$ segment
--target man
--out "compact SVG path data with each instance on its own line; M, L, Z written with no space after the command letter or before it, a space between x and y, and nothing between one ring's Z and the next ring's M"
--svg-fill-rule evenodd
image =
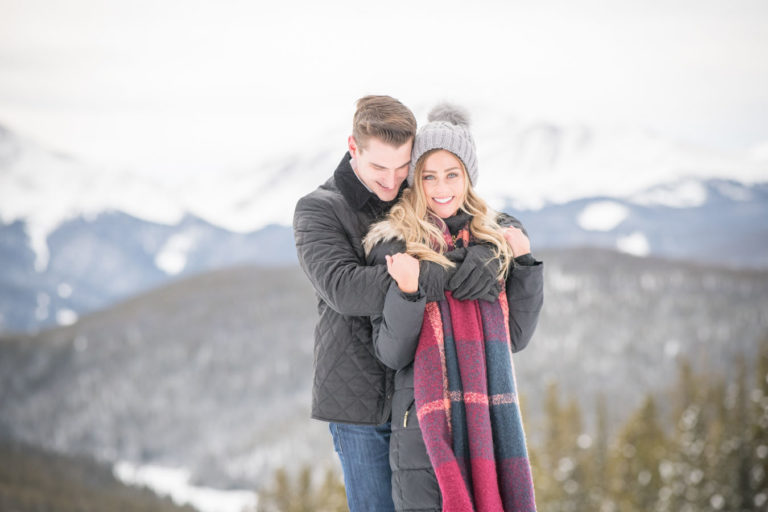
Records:
M318 322L316 326L312 410L312 418L329 422L335 448L342 465L350 512L392 511L393 507L389 459L390 415L394 373L376 360L372 343L370 316L381 313L391 279L385 266L366 266L362 240L372 223L384 217L400 196L408 174L416 122L413 112L390 96L367 96L358 100L348 149L331 178L297 202L293 225L299 263L314 287L318 298ZM420 262L419 287L431 301L443 297L447 285L457 297L486 298L499 294L495 269L485 266L490 254L484 246L469 249L464 261L450 274L439 265L431 262Z

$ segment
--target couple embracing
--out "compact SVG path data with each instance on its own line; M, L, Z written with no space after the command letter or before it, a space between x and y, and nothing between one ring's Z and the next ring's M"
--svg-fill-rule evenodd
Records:
M428 123L418 131L412 111L389 96L368 96L358 100L348 149L331 178L297 203L293 226L299 262L316 290L319 314L315 335L312 417L328 422L343 472L350 511L535 511L534 493L511 355L525 347L533 334L542 304L542 266L530 253L530 242L517 219L490 209L474 190L480 171L466 113L445 103L431 110Z

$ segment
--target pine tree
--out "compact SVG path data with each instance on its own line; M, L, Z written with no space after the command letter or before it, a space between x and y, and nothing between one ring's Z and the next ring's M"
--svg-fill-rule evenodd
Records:
M326 470L325 478L317 494L318 502L325 505L317 509L326 512L348 512L348 508L347 503L345 489L343 481L335 471L330 468Z
M670 449L670 458L663 461L660 469L665 486L662 490L662 509L678 512L692 512L709 509L708 501L704 490L705 471L708 466L704 452L707 440L705 415L702 406L706 404L705 395L706 382L695 375L688 361L681 361L680 365L674 412L675 426L674 440Z
M284 468L280 468L275 471L272 487L259 492L258 512L348 512L344 487L340 480L332 470L328 469L321 485L317 488L312 481L312 468L304 465L293 480Z
M750 449L753 463L748 476L750 495L745 501L749 506L746 510L765 510L768 506L768 333L766 333L760 343L755 369L754 386L749 392L749 400L752 422L750 430L752 442Z
M593 460L590 487L590 510L614 510L616 506L610 494L609 483L610 476L609 455L609 437L607 412L604 394L600 393L597 397L595 408L595 417L596 431L591 450Z
M659 468L667 449L667 442L659 421L654 398L649 394L640 409L636 411L622 429L617 440L617 450L613 453L614 465L613 492L619 510L623 512L635 511L642 512L657 510L662 481Z
M544 439L540 449L531 450L531 460L534 480L536 488L537 505L539 509L556 512L562 510L563 492L561 483L556 479L556 471L558 463L565 449L562 439L563 424L557 383L552 382L547 385L544 407L544 418L543 423Z
M531 460L534 471L534 480L536 487L538 509L556 512L574 512L591 508L592 458L592 438L583 432L581 409L577 401L573 398L566 407L561 404L557 383L550 383L547 388L545 403L544 443L539 449L531 450Z
M743 444L743 422L740 431L733 426L742 420L743 407L739 407L740 384L738 379L726 385L722 378L711 376L705 395L705 400L701 403L702 413L702 420L706 425L706 438L704 454L705 462L702 501L707 500L711 510L741 510L736 504L740 496L735 485L735 477L738 473L740 448Z
M736 379L728 385L721 402L720 412L722 416L720 420L724 427L720 438L712 440L719 448L717 455L710 462L712 479L718 487L710 499L710 503L716 510L729 510L746 511L751 510L752 495L749 477L754 458L752 451L755 432L748 426L753 424L752 414L748 406L750 387L748 383L748 370L746 362L742 356L736 360Z
M568 496L568 505L565 509L576 511L587 510L591 508L590 501L590 491L593 480L592 475L593 471L592 464L592 437L584 432L581 409L577 400L573 397L564 411L564 415L567 427L564 431L566 447L565 458L561 458L560 464L565 463L570 469L568 476L564 483L564 488Z

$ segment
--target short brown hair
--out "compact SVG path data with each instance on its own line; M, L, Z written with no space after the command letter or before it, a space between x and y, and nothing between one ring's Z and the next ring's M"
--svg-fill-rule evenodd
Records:
M397 100L389 96L376 96L371 95L358 99L357 104L357 109L354 115L352 135L360 148L364 149L372 136L387 144L398 147L412 139L416 135L417 123L415 117L411 110Z

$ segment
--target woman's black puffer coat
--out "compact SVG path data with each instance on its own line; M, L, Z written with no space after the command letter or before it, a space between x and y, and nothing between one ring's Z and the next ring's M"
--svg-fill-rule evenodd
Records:
M427 298L423 293L407 294L401 292L393 280L386 295L383 313L372 317L373 341L377 357L387 366L397 371L395 376L391 423L390 458L394 504L397 511L441 511L442 507L439 487L423 441L414 403L414 359ZM522 350L529 342L535 329L543 302L543 265L528 255L517 259L505 283L510 315L510 332L513 353ZM381 243L370 252L369 263L376 264L385 263L384 255L403 251L403 243L397 241Z

